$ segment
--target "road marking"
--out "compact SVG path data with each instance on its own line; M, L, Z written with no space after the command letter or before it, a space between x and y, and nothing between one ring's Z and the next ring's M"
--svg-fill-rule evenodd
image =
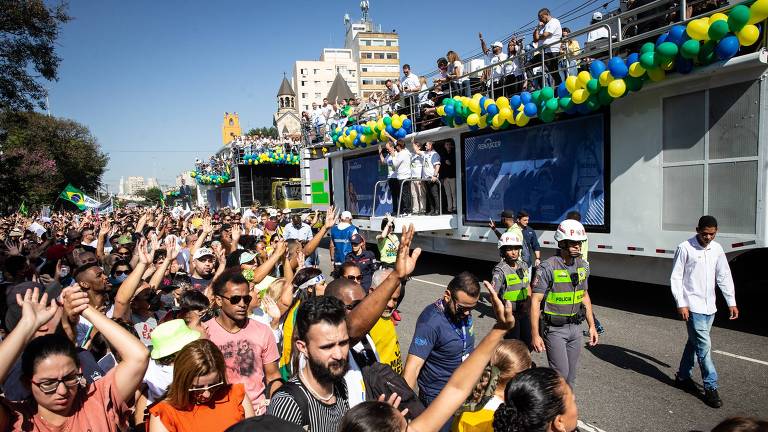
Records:
M593 425L584 422L580 420L578 420L578 426L579 430L587 432L607 432L601 429L600 429Z
M717 350L713 350L714 353L716 353L731 357L756 363L768 366L768 362L751 358L739 355L726 352Z
M411 278L411 280L412 280L428 284L441 287L446 287L446 285L445 284L441 284L425 280L417 278Z

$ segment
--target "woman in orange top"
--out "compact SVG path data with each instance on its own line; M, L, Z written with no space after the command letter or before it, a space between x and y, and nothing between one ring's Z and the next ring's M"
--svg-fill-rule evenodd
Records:
M226 368L224 358L218 347L208 339L200 339L185 346L178 354L175 361L173 379L165 399L148 409L150 413L149 432L205 431L210 432L223 431L232 425L246 418L255 416L252 405L242 384L228 384L226 378Z

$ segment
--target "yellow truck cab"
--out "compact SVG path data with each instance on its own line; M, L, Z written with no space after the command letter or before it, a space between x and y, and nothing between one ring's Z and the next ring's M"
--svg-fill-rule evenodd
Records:
M272 182L271 189L271 203L274 207L279 208L297 209L300 208L310 208L310 204L304 203L302 199L302 184L300 178L292 178L290 179L276 179Z

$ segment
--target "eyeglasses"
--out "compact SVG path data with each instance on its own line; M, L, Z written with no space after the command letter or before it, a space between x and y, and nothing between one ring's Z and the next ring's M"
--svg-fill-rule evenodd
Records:
M360 282L363 280L363 276L361 275L346 275L345 277L350 280L354 280L355 281Z
M240 304L242 300L247 306L252 300L252 296L250 295L243 295L245 296L236 295L229 297L225 297L227 296L220 295L220 297L227 299L231 304L235 305Z
M452 299L456 310L456 314L460 316L464 315L468 312L470 312L475 309L476 305L476 304L471 306L467 306L459 304L457 299L453 298Z
M352 310L362 302L362 300L357 300L347 305L345 305L345 308L349 311L351 311Z
M188 388L189 393L190 392L203 392L212 390L225 384L222 380L219 382L208 386L192 387Z
M34 384L45 394L51 394L55 392L58 388L60 383L62 383L68 388L72 388L81 385L84 381L83 375L78 373L74 373L64 377L60 379L55 379L38 382L30 381Z

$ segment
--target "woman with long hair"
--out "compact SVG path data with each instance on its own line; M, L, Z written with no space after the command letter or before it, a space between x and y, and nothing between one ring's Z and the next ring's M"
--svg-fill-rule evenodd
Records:
M206 339L200 339L186 345L176 356L174 363L173 379L164 400L149 409L150 413L149 432L174 432L203 430L208 431L222 431L243 419L255 416L252 404L246 393L244 384L228 384L226 377L226 367L223 355L214 343Z
M455 51L451 50L445 55L448 62L448 66L447 75L451 83L451 91L453 95L462 95L467 97L471 97L471 91L469 78L465 76L465 72L463 68L463 64L458 54Z
M497 347L471 395L460 409L453 423L451 430L455 432L463 432L468 431L479 432L484 431L493 432L492 424L494 413L504 401L505 390L507 383L519 373L530 368L532 364L530 353L525 343L519 340L504 340Z

